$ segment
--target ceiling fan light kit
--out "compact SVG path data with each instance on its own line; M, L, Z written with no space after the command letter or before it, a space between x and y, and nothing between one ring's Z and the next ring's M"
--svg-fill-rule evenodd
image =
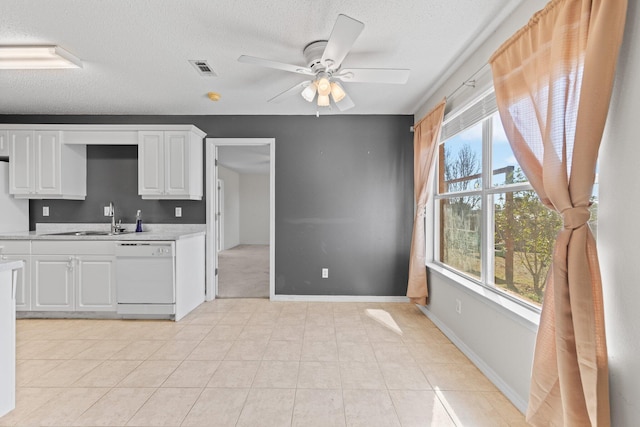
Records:
M328 107L330 104L329 96L328 95L324 95L318 94L317 105L321 107Z
M335 103L336 102L337 103L341 101L345 98L346 94L342 87L336 82L331 82L331 95Z
M317 90L317 86L315 82L310 82L312 83L308 85L302 90L301 95L306 101L311 102L312 102L315 97Z
M353 83L371 83L404 84L409 78L409 69L383 69L377 68L341 69L342 62L363 30L365 25L361 22L342 14L338 17L328 40L319 40L307 44L303 50L303 56L309 66L305 67L244 55L239 57L237 61L314 77L312 79L298 84L268 100L268 102L279 102L295 93L299 93L306 101L311 102L317 97L317 106L322 107L330 107L330 98L341 111L346 111L355 105L338 81Z
M318 94L322 96L328 96L331 92L331 86L329 80L326 76L323 76L316 80L317 90Z

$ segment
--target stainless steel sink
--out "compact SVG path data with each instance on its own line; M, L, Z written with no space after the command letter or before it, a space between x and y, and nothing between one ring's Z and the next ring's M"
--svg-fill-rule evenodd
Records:
M114 233L107 231L84 230L86 231L69 231L65 232L53 233L45 234L52 236L113 236L117 235L128 234L132 231L123 231Z

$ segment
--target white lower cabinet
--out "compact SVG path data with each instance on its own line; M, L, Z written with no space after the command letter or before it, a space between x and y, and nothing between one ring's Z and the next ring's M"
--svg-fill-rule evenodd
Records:
M113 253L114 242L45 242L33 242L31 261L31 278L32 298L31 311L116 311L115 280L115 257ZM54 255L61 252L68 254L62 255Z
M73 257L69 256L33 255L32 259L33 291L34 291L32 309L38 311L74 311L74 306L73 292L74 290L74 278Z
M77 291L75 305L76 310L85 311L116 311L115 280L115 257L93 256L81 256L77 258L76 269L78 283L76 287Z
M30 258L31 243L28 241L0 241L0 260L20 260L24 262L24 268L18 271L16 289L16 311L27 311L31 310L30 274Z
M9 261L20 260L24 262L24 268L17 271L16 296L16 311L26 311L31 310L30 286L30 281L29 277L30 269L28 268L30 260L30 255L2 255L0 259Z
M13 282L13 270L5 269L0 268L0 417L15 409L16 403L16 326L14 285Z

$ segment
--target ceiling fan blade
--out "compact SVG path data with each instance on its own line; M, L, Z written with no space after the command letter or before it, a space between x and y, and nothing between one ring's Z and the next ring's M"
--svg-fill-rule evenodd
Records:
M354 107L355 105L351 98L350 98L348 94L345 93L345 95L343 99L339 102L335 103L335 104L338 108L341 111L345 111Z
M290 88L268 100L267 102L272 103L278 103L291 96L295 94L300 94L305 87L312 83L310 81L305 81Z
M363 23L340 13L335 23L322 56L321 61L327 67L333 69L337 69L340 65L362 31L364 27Z
M315 73L310 69L306 67L283 63L275 61L254 57L245 55L241 55L238 59L239 62L257 65L268 68L276 69L300 74L309 75L315 75Z
M410 70L406 69L382 69L368 68L356 69L353 68L349 69L342 69L338 74L334 74L333 77L345 82L364 83L376 83L399 84L405 84L409 78Z

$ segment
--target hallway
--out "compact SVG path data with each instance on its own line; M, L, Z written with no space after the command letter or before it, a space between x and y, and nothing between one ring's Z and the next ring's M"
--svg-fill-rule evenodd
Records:
M269 298L269 245L246 245L242 244L218 253L218 298Z

